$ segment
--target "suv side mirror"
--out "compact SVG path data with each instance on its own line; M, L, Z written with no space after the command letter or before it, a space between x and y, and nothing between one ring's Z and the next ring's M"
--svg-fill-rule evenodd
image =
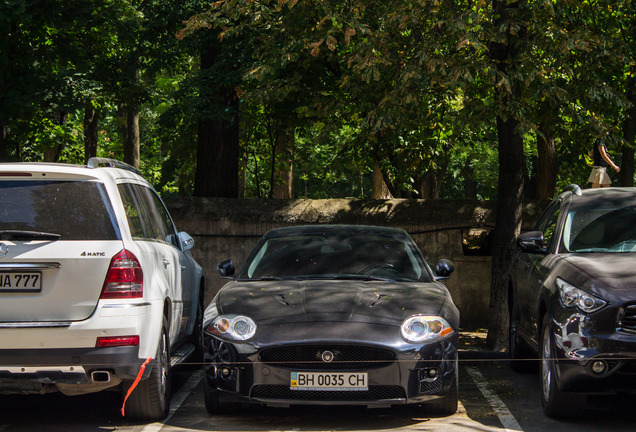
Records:
M437 264L435 271L437 276L436 278L437 280L448 279L453 272L455 268L454 264L451 260L445 259L440 259Z
M190 235L185 232L180 232L176 235L178 235L179 242L181 243L181 247L184 252L193 248L194 244L194 240Z
M518 236L517 241L518 246L521 251L525 253L542 254L546 254L547 250L545 244L543 233L540 231L530 231L522 234Z
M217 270L220 274L221 276L225 278L233 276L235 273L235 268L234 264L231 259L227 259L220 261L217 265Z

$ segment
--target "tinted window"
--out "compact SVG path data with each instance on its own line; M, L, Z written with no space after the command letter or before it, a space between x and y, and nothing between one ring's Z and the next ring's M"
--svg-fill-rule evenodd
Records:
M48 232L61 235L60 240L120 240L119 228L103 184L88 181L0 181L0 230L22 230Z
M424 267L421 255L414 245L404 239L378 235L359 235L354 237L335 235L304 235L300 236L274 237L261 242L246 264L239 279L250 280L273 277L278 278L384 278L393 280L430 281L430 276Z
M173 244L176 240L175 231L170 218L161 201L155 193L150 188L140 185L127 183L118 185L126 213L132 237L139 239L149 239L169 242Z
M176 247L179 247L179 242L176 234L176 230L174 226L171 218L163 203L154 191L149 191L152 202L153 207L156 212L161 225L165 240L171 243Z
M557 209L548 222L544 230L544 241L546 247L549 251L555 239L556 233L556 228L560 212L560 209Z
M118 186L124 207L130 231L132 237L137 239L152 238L152 231L143 212L143 208L140 199L133 189L133 185L129 184L120 184Z
M560 200L552 203L546 210L542 215L537 225L536 229L543 232L544 237L544 241L545 247L549 250L552 244L555 239L556 229L560 212L560 206L562 202Z

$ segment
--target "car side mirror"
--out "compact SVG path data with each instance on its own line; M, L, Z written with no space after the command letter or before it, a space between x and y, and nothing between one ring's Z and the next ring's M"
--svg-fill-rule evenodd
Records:
M227 278L233 276L235 273L235 268L234 264L231 259L226 259L221 261L220 261L217 266L218 271L222 277Z
M518 236L517 241L518 246L521 251L525 253L542 254L546 254L547 250L545 244L543 233L540 231L532 231L530 232L524 233Z
M184 232L179 232L178 234L178 238L181 245L181 247L184 252L193 248L194 244L194 240L188 233Z
M446 259L440 259L437 264L435 271L437 280L448 279L455 269L454 263L450 260Z

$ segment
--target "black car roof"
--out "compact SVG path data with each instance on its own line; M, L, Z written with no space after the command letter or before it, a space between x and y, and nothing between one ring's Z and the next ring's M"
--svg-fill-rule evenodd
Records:
M612 203L628 205L632 205L636 204L636 188L632 187L611 187L607 188L597 188L583 189L581 195L577 195L571 192L571 207L585 207L596 204L607 203Z
M284 236L305 235L313 235L330 234L335 235L342 234L361 235L365 234L388 235L396 237L407 237L408 235L404 230L396 228L366 225L303 225L273 229L267 232L264 237L267 238Z

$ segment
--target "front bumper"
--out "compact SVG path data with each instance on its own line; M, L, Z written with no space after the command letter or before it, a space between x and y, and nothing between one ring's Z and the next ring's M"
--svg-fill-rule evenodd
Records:
M447 395L457 375L457 345L458 335L454 334L443 340L416 346L404 343L382 345L375 342L332 340L307 340L287 341L283 344L267 344L231 343L208 336L205 345L211 349L206 353L205 374L211 389L217 389L220 400L227 402L248 402L276 406L303 405L365 405L371 407L383 407L401 404L413 404L431 401ZM298 390L291 387L292 372L366 372L368 376L368 390ZM290 352L313 350L316 354L328 349L335 352L349 349L362 353L377 351L391 353L392 359L379 361L362 357L355 361L336 362L332 365L327 365L318 359L314 362L300 362L291 356L285 361L274 362L264 353L281 349Z
M563 391L593 393L612 393L623 391L636 393L636 333L601 327L590 316L569 310L559 310L551 321L551 331L554 342L559 388Z

